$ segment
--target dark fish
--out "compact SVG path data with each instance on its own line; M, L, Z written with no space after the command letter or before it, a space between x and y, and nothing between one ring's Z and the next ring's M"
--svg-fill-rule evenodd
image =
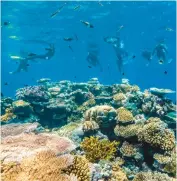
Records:
M76 78L76 76L73 77Z
M133 59L137 57L135 56L134 54L132 57Z
M93 68L90 66L88 66L88 68Z
M37 54L31 53L28 54L29 57L34 56L38 55Z
M169 72L165 71L164 70L164 74L167 74Z
M6 26L10 25L10 22L4 22L3 25Z
M69 49L73 52L74 52L71 46L69 45L68 44Z
M4 84L5 86L10 84L7 83L9 82L5 82Z
M71 37L66 37L62 39L65 41L72 41L74 39Z
M56 16L63 8L66 4L65 2L64 5L61 6L57 11L52 14L51 15L50 17L52 18Z
M26 66L30 66L28 63Z
M80 22L87 26L89 28L94 28L94 26L88 22L81 20L80 21Z
M122 73L123 77L125 74L126 73Z
M29 85L25 84L23 85L26 87Z
M4 97L4 95L1 91L1 97Z

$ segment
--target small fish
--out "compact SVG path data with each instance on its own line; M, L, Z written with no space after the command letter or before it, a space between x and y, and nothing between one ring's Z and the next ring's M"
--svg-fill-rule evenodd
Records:
M26 87L29 85L25 84L23 85Z
M3 25L6 26L10 25L10 22L4 22Z
M1 91L1 97L4 97L4 95Z
M133 54L132 59L136 58L135 54L134 56Z
M126 73L122 73L123 77L125 74Z
M75 11L80 9L81 6L79 5L74 8Z
M5 86L9 85L8 82L5 82L4 84Z
M28 64L26 64L26 66L31 66Z
M62 39L65 41L70 41L75 40L71 37L66 37Z
M167 74L169 72L165 71L164 70L164 74Z
M165 30L171 32L175 31L171 28L167 27L166 27Z
M88 68L93 68L90 66L88 66Z
M105 36L104 40L106 43L113 44L117 45L120 41L121 40L117 37L108 37L110 36L106 37Z
M52 14L51 15L50 17L52 18L56 16L63 8L66 4L65 2L57 11Z
M74 52L71 46L69 45L68 44L69 49L73 52Z
M80 22L87 26L89 28L94 28L94 26L88 22L81 20L80 21Z
M31 53L28 54L29 57L34 56L38 55L37 54Z
M76 76L73 77L76 78Z

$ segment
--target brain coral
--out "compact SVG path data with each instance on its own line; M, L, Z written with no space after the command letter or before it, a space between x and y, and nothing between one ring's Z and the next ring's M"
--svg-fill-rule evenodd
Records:
M12 164L6 163L8 164L3 164L2 169L2 175L3 181L13 181L11 180L20 181L38 181L36 180L45 181L76 181L76 178L72 176L67 175L63 173L62 174L62 169L66 168L73 163L73 157L70 155L66 155L58 157L52 152L50 151L44 151L37 153L35 156L24 159L22 161L20 164Z
M100 138L91 136L92 137L86 137L81 144L81 148L85 151L86 157L89 161L94 162L96 162L100 160L101 159L109 160L113 158L117 150L117 147L119 144L120 143L115 141L111 142L106 139L99 140L99 139Z
M31 133L27 134L26 133L22 133L22 134L14 136L8 136L3 139L2 138L1 147L1 159L5 161L5 162L10 161L21 161L24 157L28 157L33 155L40 151L45 150L51 149L53 151L57 154L60 154L65 153L71 151L76 148L72 141L67 138L52 134L46 133L35 134Z
M151 122L144 125L143 128L138 131L138 139L143 142L145 142L155 147L156 147L160 148L165 151L169 151L173 149L175 145L175 138L174 134L170 129L166 129L165 126L165 124L161 121L151 121Z
M93 107L86 111L85 116L85 121L94 121L101 127L99 128L104 128L113 127L115 124L116 111L113 107L107 105L103 105L101 106L97 106Z
M128 123L133 121L134 119L133 115L130 111L123 107L122 107L118 109L117 112L117 117L116 117L118 124L119 122L122 123Z

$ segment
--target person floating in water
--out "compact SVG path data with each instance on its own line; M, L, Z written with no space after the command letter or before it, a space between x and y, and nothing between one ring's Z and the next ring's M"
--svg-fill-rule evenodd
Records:
M11 58L19 60L19 65L17 69L18 70L13 71L15 72L10 72L10 74L13 74L18 73L23 71L27 72L28 71L29 61L35 61L35 63L37 59L48 60L52 58L54 56L55 52L55 48L53 44L50 44L48 48L45 48L46 53L39 55L32 53L30 53L26 56L28 57L23 57L11 56Z

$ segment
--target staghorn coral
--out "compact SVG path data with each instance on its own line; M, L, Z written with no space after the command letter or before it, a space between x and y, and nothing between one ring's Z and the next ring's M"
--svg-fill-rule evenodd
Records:
M64 173L69 174L67 175L73 174L77 177L78 181L90 181L91 179L91 168L88 160L83 156L75 156L73 161L72 165L71 165L65 169L64 168Z
M111 179L108 180L111 181L128 181L128 179L125 173L121 167L120 168L119 164L115 164L115 162L112 166L112 175Z
M140 172L134 177L133 181L175 181L175 178L170 177L166 174L165 174L158 172Z
M121 154L125 157L133 157L137 154L137 150L134 145L130 144L129 143L125 141L124 143L123 141L123 144L120 149Z
M28 157L33 155L40 151L50 149L57 154L60 154L69 152L75 149L75 146L72 141L67 138L52 134L48 133L41 133L36 135L32 133L22 133L22 134L14 136L8 136L3 139L2 138L1 151L1 159L5 161L3 162L14 161L21 161L24 157Z
M8 121L16 118L16 116L13 112L13 109L11 108L6 108L5 113L5 114L0 117L2 123L3 122L8 122Z
M136 136L138 132L138 130L142 128L143 126L143 124L141 123L137 123L139 124L132 124L125 126L116 125L116 128L115 126L114 131L115 135L125 138L128 138Z
M86 157L89 161L94 162L96 162L100 160L100 159L109 160L113 158L117 150L117 147L119 144L120 143L115 141L111 142L106 139L99 140L99 139L100 138L91 136L92 137L86 137L81 143L80 147L85 151Z
M85 121L83 124L83 128L82 128L85 133L92 132L94 132L98 130L99 129L99 125L94 121Z
M128 123L133 121L134 119L133 115L130 111L123 107L122 107L118 109L117 110L117 117L116 118L118 123Z
M58 157L52 152L50 151L44 151L37 153L35 156L25 159L24 158L20 164L11 164L7 163L2 166L2 180L5 181L10 181L14 180L19 181L36 181L34 180L47 181L51 180L54 181L70 181L77 180L72 176L67 175L63 173L62 174L62 169L66 168L73 163L73 157L70 155L66 155Z
M97 106L93 107L86 111L85 116L85 121L95 121L100 127L101 128L106 128L113 127L115 124L116 110L112 107L107 105L103 105L101 106Z
M173 132L169 129L165 128L166 125L161 121L157 120L159 119L153 119L157 121L152 121L152 118L151 121L149 120L150 123L146 122L148 123L144 125L143 128L138 131L138 137L139 141L145 142L151 145L152 146L160 148L165 151L169 151L173 149L175 145L175 137Z

